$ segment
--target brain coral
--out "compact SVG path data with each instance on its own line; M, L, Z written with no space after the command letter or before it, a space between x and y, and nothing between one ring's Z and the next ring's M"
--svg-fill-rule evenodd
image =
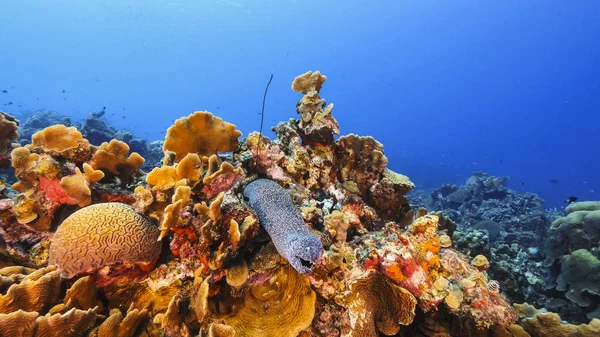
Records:
M161 244L157 239L159 235L159 229L145 217L137 213L129 205L118 203L101 203L82 208L68 217L58 228L52 240L49 252L49 263L57 265L61 271L63 277L70 278L81 272L92 270L117 263L150 263L160 254Z

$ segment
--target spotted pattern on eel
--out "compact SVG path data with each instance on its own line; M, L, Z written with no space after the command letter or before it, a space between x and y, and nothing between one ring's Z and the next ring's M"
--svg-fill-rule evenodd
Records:
M267 179L257 179L246 186L243 191L245 197L258 216L260 223L265 229L271 238L279 254L288 260L292 267L302 274L310 274L316 263L320 260L323 253L323 247L319 239L311 233L304 221L298 208L294 205L288 192L274 181Z

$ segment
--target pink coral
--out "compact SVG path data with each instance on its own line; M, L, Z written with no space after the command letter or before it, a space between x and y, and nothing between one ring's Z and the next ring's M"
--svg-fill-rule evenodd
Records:
M70 197L66 191L61 185L59 179L49 179L41 175L40 180L40 189L44 191L47 198L53 202L61 204L67 204L74 205L78 203L77 199Z

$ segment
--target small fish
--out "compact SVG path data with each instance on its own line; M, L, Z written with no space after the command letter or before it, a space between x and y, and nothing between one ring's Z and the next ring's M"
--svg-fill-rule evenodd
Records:
M6 105L11 105L14 103L11 101L5 104Z
M63 88L62 93L66 93L66 89L65 91Z
M522 186L526 184L523 182L520 183L521 187Z
M564 201L568 204L576 202L578 199L578 198L574 196L571 196L569 197Z
M6 90L2 90L2 93L8 93L8 91Z
M549 182L553 184L559 184L559 181L556 179L550 179Z

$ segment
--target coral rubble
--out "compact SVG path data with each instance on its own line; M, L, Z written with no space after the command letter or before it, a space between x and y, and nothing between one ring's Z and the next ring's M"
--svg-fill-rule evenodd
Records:
M243 140L235 126L203 110L177 120L167 131L162 162L143 177L141 169L144 159L122 141L103 139L103 144L90 144L91 126L98 115L91 116L83 135L76 127L55 124L33 134L31 144L12 150L12 163L18 181L12 186L19 194L0 204L0 257L7 264L0 272L0 335L32 335L36 332L60 328L66 336L353 336L474 336L516 330L517 312L502 295L502 285L490 278L490 262L483 256L468 256L456 251L455 224L442 214L410 209L405 194L415 187L407 177L389 170L383 145L370 136L347 135L334 139L341 132L329 106L319 93L327 78L318 72L308 72L295 78L291 88L304 96L295 105L300 118L277 124L274 141L253 132ZM483 195L503 195L502 183L485 178ZM269 192L268 199L256 193Z

